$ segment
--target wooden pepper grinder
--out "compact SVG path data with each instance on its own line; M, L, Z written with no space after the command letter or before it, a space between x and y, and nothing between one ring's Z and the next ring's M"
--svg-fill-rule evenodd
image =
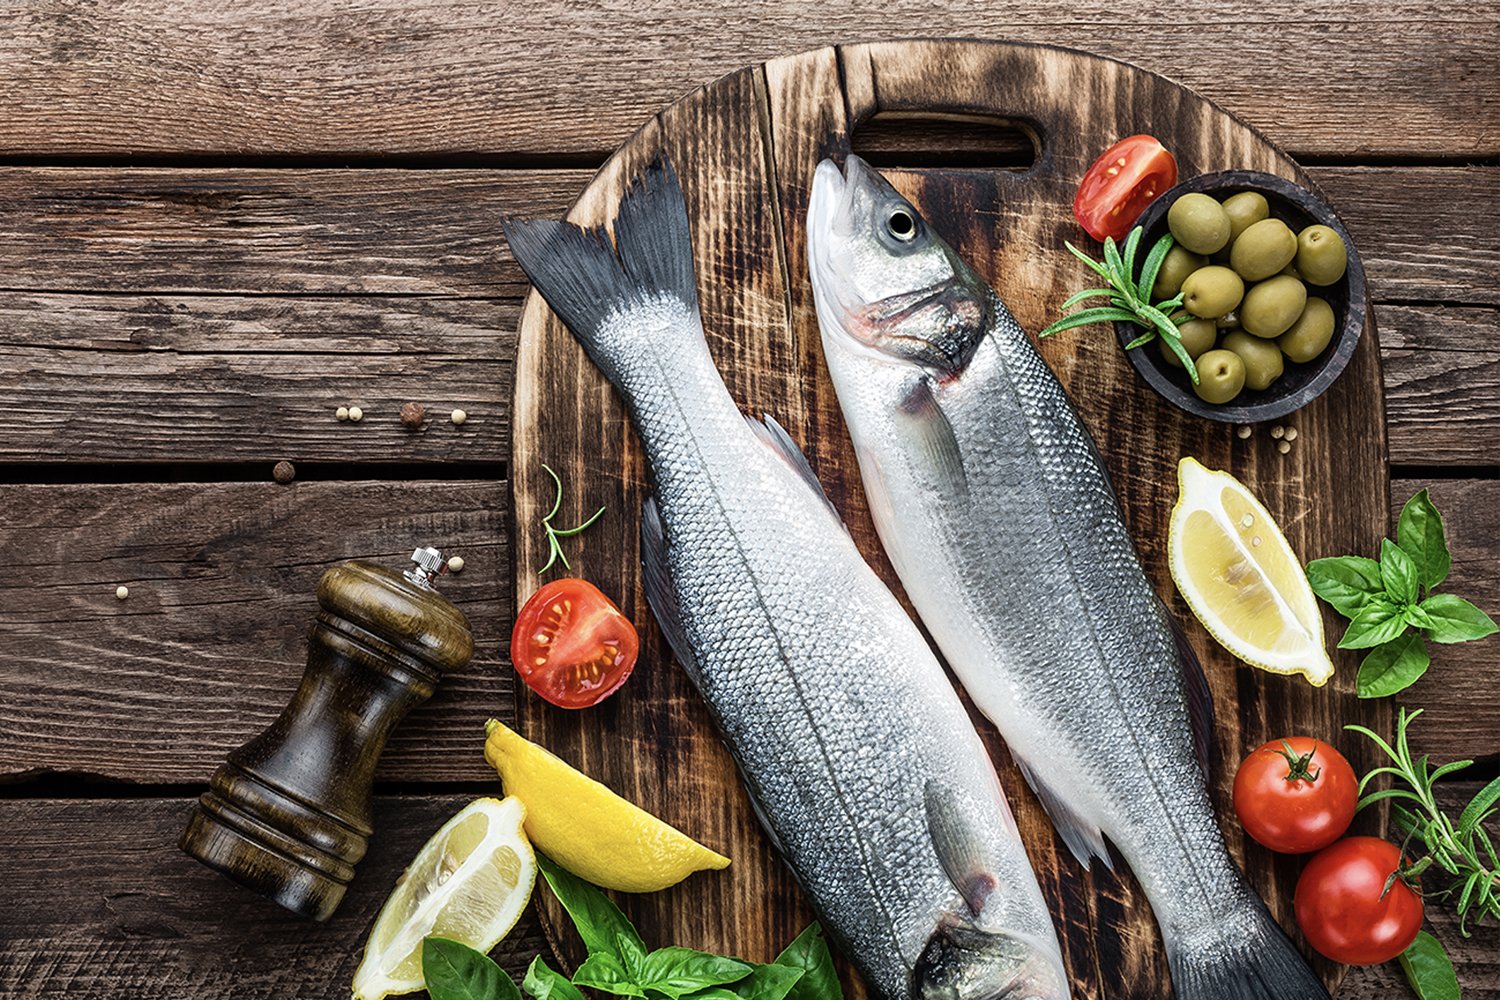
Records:
M321 610L312 626L304 679L288 706L264 732L230 754L195 807L179 844L189 855L297 913L324 921L339 905L372 833L371 788L377 763L390 732L411 708L429 699L443 673L463 667L472 656L473 640L466 617L431 586L445 564L436 548L418 548L411 557L414 566L402 572L355 560L326 571L316 592Z

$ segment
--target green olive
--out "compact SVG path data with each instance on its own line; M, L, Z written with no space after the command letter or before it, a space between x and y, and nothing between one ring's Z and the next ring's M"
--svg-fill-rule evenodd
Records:
M1152 289L1153 296L1157 299L1166 299L1175 296L1181 289L1183 280L1191 273L1207 264L1207 259L1200 255L1194 254L1180 246L1174 245L1168 251L1162 261Z
M1194 387L1196 394L1207 402L1217 404L1227 403L1236 397L1244 387L1247 370L1242 359L1232 351L1217 349L1205 353L1197 359L1196 364L1199 381Z
M1194 253L1211 254L1221 249L1229 242L1230 220L1223 207L1210 196L1199 193L1189 193L1178 198L1167 211L1168 226L1177 243Z
M1244 330L1256 336L1274 339L1289 329L1303 311L1307 298L1306 287L1297 279L1282 274L1256 284L1245 294L1240 316Z
M1322 353L1332 339L1335 325L1334 311L1328 302L1318 297L1309 297L1301 314L1288 330L1278 338L1277 343L1281 350L1294 362L1309 362Z
M1274 342L1253 336L1242 331L1235 331L1225 337L1222 347L1238 355L1244 364L1246 387L1255 390L1265 390L1283 374L1284 368L1282 352Z
M1230 219L1231 227L1229 241L1231 245L1250 226L1269 217L1269 207L1266 199L1262 194L1252 191L1244 191L1231 196L1222 202L1222 207Z
M1197 317L1212 319L1225 315L1239 306L1244 294L1244 284L1237 273L1222 266L1211 265L1194 271L1183 281L1182 290L1186 310Z
M1233 244L1231 250L1231 267L1247 281L1259 281L1275 274L1292 262L1298 251L1298 239L1282 220L1268 218L1250 225Z
M1323 225L1314 225L1303 229L1297 238L1296 266L1307 283L1319 286L1331 285L1344 276L1347 266L1347 249L1343 241L1333 229Z
M1217 331L1213 320L1194 318L1178 324L1178 329L1182 345L1189 357L1195 360L1213 347L1217 336ZM1178 355L1167 344L1164 338L1158 337L1159 348L1163 358L1170 366L1179 368L1183 367Z

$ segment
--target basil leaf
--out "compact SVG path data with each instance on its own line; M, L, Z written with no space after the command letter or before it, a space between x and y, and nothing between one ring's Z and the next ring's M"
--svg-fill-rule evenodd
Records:
M1435 642L1448 644L1482 638L1497 632L1496 622L1470 602L1454 594L1432 594L1418 606L1433 620L1428 635Z
M843 994L831 954L818 922L813 921L776 959L774 964L802 970L803 974L789 994L789 1000L842 1000Z
M1397 638L1407 627L1398 610L1383 598L1375 598L1354 616L1348 628L1338 644L1338 648L1353 649L1377 646Z
M1381 578L1380 565L1375 560L1356 556L1317 559L1307 565L1306 574L1314 592L1346 617L1353 618L1373 597L1385 594L1385 588Z
M1399 957L1400 965L1408 981L1420 1000L1460 1000L1461 994L1454 967L1441 942L1427 931L1420 931L1414 941Z
M629 942L632 950L644 956L645 947L633 926L613 902L598 888L566 871L538 852L537 863L549 886L567 912L590 954L607 954L621 964L628 960L620 945L621 939Z
M607 952L592 952L577 969L572 979L574 984L621 996L644 998L646 992L635 982L618 958Z
M1416 566L1421 584L1429 590L1443 582L1449 572L1451 559L1445 540L1445 531L1442 517L1431 500L1428 491L1424 488L1409 500L1401 512L1397 532L1398 545L1411 557Z
M1425 673L1430 663L1430 657L1425 642L1419 634L1409 633L1376 647L1362 661L1357 680L1357 693L1360 698L1386 697L1407 688Z
M1416 562L1399 545L1387 538L1382 540L1380 564L1382 582L1389 598L1398 605L1408 605L1417 602L1420 587Z
M459 942L439 937L427 937L422 944L422 967L426 988L432 1000L521 1000L521 994L507 974L487 956Z
M753 968L749 963L684 947L666 947L654 951L644 957L640 964L636 978L641 986L677 999L694 991L736 982L748 976Z
M804 976L802 970L778 964L755 965L749 976L729 987L738 1000L784 1000Z
M585 1000L584 995L575 985L559 972L549 967L541 955L537 955L529 966L522 984L522 990L536 1000Z

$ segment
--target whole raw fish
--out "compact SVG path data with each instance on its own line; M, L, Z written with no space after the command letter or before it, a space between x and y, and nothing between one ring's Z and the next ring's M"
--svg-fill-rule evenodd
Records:
M1164 608L1143 573L1097 449L1052 372L994 292L937 236L911 204L857 157L849 157L846 175L830 160L817 169L808 217L810 263L824 350L883 544L921 618L979 708L997 725L1063 839L1086 866L1091 856L1110 864L1106 838L1117 847L1146 891L1161 929L1178 997L1187 1000L1239 998L1326 998L1327 993L1244 880L1226 851L1196 759L1209 715L1201 670L1176 640Z
M615 249L603 233L550 221L506 222L511 248L532 281L622 395L645 448L656 486L643 518L642 547L647 593L664 633L713 712L761 822L835 937L879 996L893 1000L1054 1000L1068 996L1055 932L990 761L938 661L893 596L863 561L796 446L775 422L746 421L727 392L707 349L698 308L686 214L674 172L658 165L630 187L614 224Z

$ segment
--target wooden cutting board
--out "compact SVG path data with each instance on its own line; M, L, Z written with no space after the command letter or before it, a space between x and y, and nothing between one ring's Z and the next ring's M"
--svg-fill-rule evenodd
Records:
M627 179L658 152L671 156L681 176L692 226L700 300L710 345L730 390L747 412L772 414L797 438L868 559L899 592L870 522L853 455L821 357L804 247L804 215L815 165L851 150L851 133L876 116L888 117L971 118L1012 123L1033 139L1037 157L1030 169L887 170L887 176L1001 294L1025 329L1039 330L1088 275L1063 249L1063 240L1090 245L1071 213L1071 198L1084 169L1114 139L1143 131L1158 136L1177 157L1183 177L1233 167L1269 171L1312 186L1299 166L1246 124L1166 78L1089 53L1020 43L925 40L825 48L741 70L696 91L651 119L606 163L567 217L584 225L610 220ZM703 704L666 649L645 604L639 577L638 520L647 485L642 453L618 398L534 292L523 313L517 362L513 462L517 602L534 592L547 552L539 521L553 500L542 462L558 470L567 490L557 524L572 525L604 503L609 513L568 547L574 572L595 581L642 628L642 654L633 679L604 705L581 713L557 710L523 691L519 708L524 734L734 860L726 872L701 874L664 893L620 898L650 945L681 944L769 961L812 917L798 889L760 831ZM1355 657L1337 654L1339 673L1325 689L1250 669L1221 651L1195 622L1170 581L1164 545L1180 456L1235 473L1263 499L1303 558L1376 550L1387 525L1387 472L1379 357L1372 323L1350 366L1327 394L1284 422L1300 432L1289 454L1279 454L1266 426L1242 441L1231 426L1194 419L1162 402L1129 368L1109 328L1089 329L1049 339L1042 348L1102 449L1149 574L1189 632L1206 668L1218 707L1213 792L1231 849L1287 929L1298 862L1247 844L1228 804L1233 771L1244 751L1270 738L1300 733L1336 739L1344 722L1384 725L1384 708L1354 698ZM1168 996L1168 967L1148 904L1128 873L1084 872L1068 854L989 726L979 719L1054 915L1077 998ZM554 943L570 964L579 958L578 942L549 897L542 906ZM1342 740L1359 768L1368 761L1354 740ZM1331 986L1341 970L1319 965Z

